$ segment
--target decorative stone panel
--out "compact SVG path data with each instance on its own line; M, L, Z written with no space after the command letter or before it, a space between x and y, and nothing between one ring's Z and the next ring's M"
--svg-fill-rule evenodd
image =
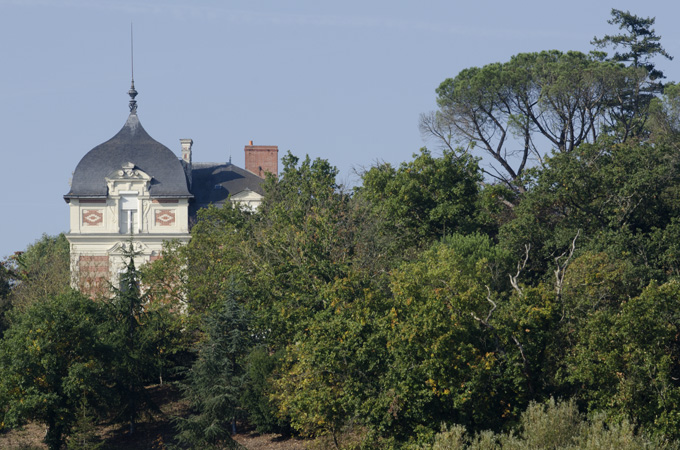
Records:
M103 209L84 209L82 212L82 224L85 226L103 226Z
M108 273L109 269L109 257L106 255L81 255L79 258L79 264L81 272L83 271L90 272L104 272Z
M93 297L105 295L109 290L109 280L110 276L109 257L106 255L81 255L78 259L78 269L76 281L78 288L83 292Z
M155 211L155 226L173 226L175 223L175 209L160 209Z

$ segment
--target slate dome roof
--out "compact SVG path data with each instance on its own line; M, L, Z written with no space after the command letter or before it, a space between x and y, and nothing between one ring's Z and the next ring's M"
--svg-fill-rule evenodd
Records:
M176 198L183 197L187 198L191 197L184 168L178 157L169 149L149 136L140 123L135 109L131 113L122 129L111 139L93 148L81 159L74 172L69 193L64 196L66 200L73 198L89 198L106 197L108 193L105 177L129 162L152 177L149 189L150 197L169 197Z

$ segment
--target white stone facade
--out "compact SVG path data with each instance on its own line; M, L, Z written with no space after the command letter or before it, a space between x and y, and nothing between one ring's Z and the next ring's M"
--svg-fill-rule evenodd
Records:
M109 283L116 284L119 273L124 269L123 246L132 241L137 254L135 264L140 265L160 257L164 241L176 240L185 244L190 240L188 198L152 198L149 194L150 175L136 168L131 162L110 174L106 179L109 195L105 198L77 198L69 200L70 230L66 236L71 245L71 270L73 286L89 291L106 291Z

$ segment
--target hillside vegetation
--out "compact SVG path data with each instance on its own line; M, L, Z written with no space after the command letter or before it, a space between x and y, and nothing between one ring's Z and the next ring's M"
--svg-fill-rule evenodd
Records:
M162 259L141 268L134 267L133 235L125 257L128 265L122 288L95 302L68 288L68 249L63 237L45 237L1 266L0 429L7 430L31 421L46 424L48 448L97 448L97 436L88 431L96 423L125 423L131 436L140 420L158 408L146 385L171 382L179 385L188 413L178 414L169 448L229 448L237 445L231 437L234 427L248 424L260 432L318 438L316 445L338 448L432 449L483 448L676 448L680 439L680 89L653 66L654 57L667 57L649 20L613 9L611 22L623 33L593 40L598 49L614 48L615 54L550 51L515 55L509 62L467 69L437 88L439 110L421 117L421 128L437 150L422 149L402 165L378 164L363 173L361 185L349 190L336 182L337 171L329 161L284 155L281 175L264 180L265 199L257 211L210 208L200 211L189 245L167 243Z

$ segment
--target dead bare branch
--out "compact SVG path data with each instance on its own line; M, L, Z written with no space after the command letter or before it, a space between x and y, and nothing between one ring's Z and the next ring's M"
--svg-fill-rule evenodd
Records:
M493 312L497 309L497 304L492 300L491 295L491 291L489 286L485 286L487 289L487 296L486 300L491 304L492 308L488 311L486 319L482 319L477 316L474 312L471 312L471 316L476 320L486 327L492 329L494 329L493 325L490 324L489 321L491 319Z
M566 270L572 258L576 248L576 242L580 234L580 228L574 237L568 250L567 250L560 255L555 257L555 261L556 267L554 272L556 279L556 283L555 287L558 300L561 296ZM560 261L566 257L563 262Z
M523 261L517 263L517 271L514 276L509 273L510 282L512 286L517 292L521 296L523 295L523 291L519 285L517 281L522 271L525 267L528 261L531 246L529 244L525 244L525 256Z

